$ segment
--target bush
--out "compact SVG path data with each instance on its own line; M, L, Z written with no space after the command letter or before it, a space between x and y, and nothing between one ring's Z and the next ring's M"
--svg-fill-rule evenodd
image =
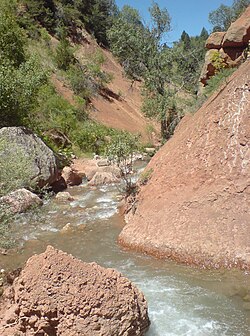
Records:
M214 51L212 55L211 56L211 62L215 69L215 73L217 73L226 67L227 65L224 59L220 53L219 51Z
M72 105L62 97L57 94L53 86L49 84L42 86L39 92L38 97L38 103L36 107L33 112L33 123L32 128L36 130L40 134L47 130L54 129L60 131L66 135L69 136L73 130L77 128L79 122L87 119L87 115L84 109L84 101L79 100L79 104L81 103L83 107L76 107Z
M30 111L31 111L36 101L38 91L42 84L44 84L47 80L47 75L40 66L35 57L31 57L28 61L24 62L17 69L7 60L0 65L0 127L7 126L27 125Z
M137 188L135 183L133 182L130 174L133 169L133 165L135 154L141 151L141 148L138 136L130 134L126 132L122 132L112 139L112 143L107 147L106 154L110 161L114 163L119 167L125 186L124 191L126 196L136 193Z
M79 125L72 135L73 142L83 151L92 153L101 154L105 153L107 147L112 140L119 132L119 131L113 129L101 124L91 121L87 121Z
M220 71L214 76L209 79L207 83L207 86L205 87L204 94L206 97L210 96L213 92L217 90L222 84L226 82L227 78L235 71L235 69L229 68L225 69L223 69Z
M12 143L11 150L12 156L9 149L10 144L4 140L0 138L0 197L5 195L12 191L16 190L23 187L31 190L35 188L35 184L31 182L32 172L31 167L33 163L32 159L28 159L25 153L22 149L17 146L16 145L14 149ZM15 155L12 154L15 152Z
M57 65L59 69L66 70L69 68L70 64L74 63L75 60L74 57L73 47L72 49L68 40L67 40L65 36L63 36L58 44L56 48L55 55L55 60Z
M7 249L12 247L14 243L14 242L11 237L11 231L10 222L12 217L9 213L5 206L4 206L0 204L0 248Z

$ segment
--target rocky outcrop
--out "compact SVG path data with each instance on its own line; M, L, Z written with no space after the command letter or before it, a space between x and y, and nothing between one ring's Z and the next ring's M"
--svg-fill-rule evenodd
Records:
M14 214L19 213L25 212L27 210L32 207L35 207L43 204L42 200L36 195L29 191L23 188L12 192L7 195L0 198L0 207L2 206L8 211L9 211Z
M240 65L244 59L244 52L248 46L248 43L250 39L250 5L241 16L233 23L232 23L227 32L215 32L211 34L208 38L206 42L206 48L209 49L206 54L205 59L204 65L201 72L200 81L203 85L206 85L208 80L215 75L217 69L215 68L213 60L213 55L218 52L217 58L219 57L224 67L236 67Z
M4 127L0 129L0 140L6 143L6 148L3 154L7 159L11 156L17 156L17 150L20 150L30 164L29 168L31 176L30 175L31 184L35 184L41 188L46 185L50 185L58 180L59 174L56 157L50 148L48 148L40 138L29 130L23 127Z
M208 38L206 42L206 48L209 49L220 49L222 45L223 39L226 33L227 32L213 32Z
M5 290L0 307L0 328L2 336L24 335L73 336L79 335L94 336L110 336L125 335L129 336L144 335L149 325L149 321L147 313L147 303L142 293L127 279L113 269L105 269L94 263L88 264L49 246L44 253L31 257L18 278L14 280L13 286Z
M250 5L240 17L239 19L232 23L225 35L223 39L222 46L223 48L230 47L234 48L237 47L241 47L245 48L248 44L248 42L250 39Z
M249 210L250 190L250 152L249 148L250 138L250 62L246 61L228 80L229 83L211 97L195 115L184 117L173 136L152 159L147 169L153 173L146 185L142 186L138 196L133 205L133 209L127 216L127 223L119 237L119 241L124 246L158 256L205 267L235 267L250 269L250 214Z

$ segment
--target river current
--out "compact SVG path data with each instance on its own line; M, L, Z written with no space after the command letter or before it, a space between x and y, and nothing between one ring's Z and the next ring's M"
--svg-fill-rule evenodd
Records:
M51 200L35 213L22 214L13 225L14 234L22 245L18 251L6 256L0 256L0 268L11 269L22 266L28 257L36 253L43 252L47 245L51 245L87 262L96 262L103 266L117 269L137 285L143 292L148 302L151 326L146 336L250 336L250 275L237 270L223 271L202 270L164 260L157 260L151 257L123 250L117 243L117 237L125 224L118 212L117 208L120 198L120 192L118 186L106 186L95 188L91 188L84 184L77 187L69 188L70 194L74 197L74 201L61 202L55 199Z

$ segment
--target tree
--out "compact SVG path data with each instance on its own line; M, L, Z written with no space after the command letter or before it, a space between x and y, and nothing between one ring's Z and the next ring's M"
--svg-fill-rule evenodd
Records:
M250 4L250 0L234 0L233 4L232 6L220 5L219 8L209 13L209 18L208 16L209 21L213 26L213 31L225 31L229 28L230 24L236 20L241 14Z
M181 35L181 36L180 40L184 43L183 44L185 50L190 49L191 45L191 41L189 35L184 31L186 30L184 30Z
M0 5L0 62L1 64L4 60L8 60L14 67L19 66L23 62L25 58L24 47L24 33L17 23L13 13L10 6L4 1Z
M133 170L133 165L135 156L141 149L139 143L139 136L132 135L126 132L123 132L118 135L112 139L112 143L107 147L106 154L110 161L116 165L117 165L120 170L122 178L124 182L125 186L124 191L127 197L135 192L136 186L131 177L131 170Z
M151 29L151 33L154 35L157 40L160 40L164 34L170 31L171 25L171 18L166 8L162 9L160 9L159 5L154 1L153 1L151 6L149 9L150 14L153 25Z

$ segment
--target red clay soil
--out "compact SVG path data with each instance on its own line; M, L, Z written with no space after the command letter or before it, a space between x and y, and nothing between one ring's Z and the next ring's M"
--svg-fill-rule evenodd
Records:
M94 263L89 264L85 263L49 246L45 252L30 258L18 278L16 278L12 286L6 289L0 303L0 335L5 336L23 335L30 336L113 336L121 335L132 336L142 336L147 331L149 324L146 301L142 293L127 279L113 269L105 269Z
M169 258L189 264L193 264L209 268L228 267L236 267L250 270L250 170L249 166L250 156L249 146L250 136L250 63L248 60L232 75L227 84L211 97L195 115L186 116L179 125L172 139L165 144L148 165L147 170L152 169L152 177L146 186L142 186L132 210L127 216L127 223L119 237L119 241L123 246L164 258Z
M91 107L89 111L91 118L110 127L122 130L126 130L135 134L141 134L142 139L145 143L151 141L151 135L147 132L148 125L152 125L157 135L160 129L159 124L146 118L141 111L142 101L140 91L140 83L136 82L132 85L130 81L124 77L123 70L121 66L111 53L107 50L100 47L87 32L83 31L84 37L84 41L78 47L77 56L80 59L92 58L90 57L99 50L105 57L105 62L102 69L112 75L112 82L108 85L106 90L96 97L91 100ZM52 82L59 94L72 104L75 105L75 99L73 91L59 78L54 75L52 77Z

